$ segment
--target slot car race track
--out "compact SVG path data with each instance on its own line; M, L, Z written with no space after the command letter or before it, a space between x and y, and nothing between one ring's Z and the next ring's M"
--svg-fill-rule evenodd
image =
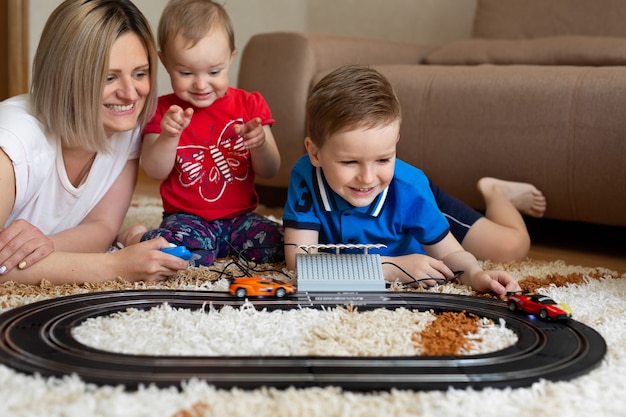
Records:
M72 338L71 330L89 318L108 315L131 308L148 309L167 303L173 307L197 310L211 302L217 309L224 305L239 306L244 302L221 292L160 290L132 290L82 294L41 301L13 309L0 315L0 362L24 373L58 377L76 372L84 381L104 385L124 385L131 390L141 385L178 386L185 380L197 378L221 388L237 387L251 390L262 386L285 387L335 386L358 391L401 389L424 390L444 390L448 388L521 387L530 385L540 379L567 380L588 372L600 363L606 352L606 342L596 331L574 320L546 321L510 311L503 301L486 298L444 294L387 292L369 293L301 293L281 299L250 299L257 309L328 308L350 304L362 311L379 308L466 312L489 318L497 323L501 317L518 336L518 342L511 347L489 354L464 356L410 357L210 357L144 356L118 354L87 347Z

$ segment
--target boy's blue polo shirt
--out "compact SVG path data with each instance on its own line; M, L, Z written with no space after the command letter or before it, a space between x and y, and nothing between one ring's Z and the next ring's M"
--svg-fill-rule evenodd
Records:
M378 253L382 255L397 256L415 253L424 253L421 244L429 245L439 242L449 233L449 224L437 206L426 176L422 171L400 160L396 160L394 177L389 186L367 207L355 207L348 203L331 189L325 179L322 170L313 166L310 162L308 155L303 155L292 168L287 200L283 216L284 227L319 231L319 243L338 244L385 244L387 248L369 249L368 253Z

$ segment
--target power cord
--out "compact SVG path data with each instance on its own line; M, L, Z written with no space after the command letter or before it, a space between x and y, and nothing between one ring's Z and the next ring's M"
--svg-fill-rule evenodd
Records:
M455 281L459 276L463 274L464 271L453 271L453 276L449 278L439 278L435 277L419 278L414 277L401 267L395 263L389 262L382 262L382 264L392 265L398 269L408 277L410 278L410 282L406 282L403 284L420 284L426 281L433 281L437 282L437 285L444 285Z
M258 264L255 262L250 260L245 256L244 251L241 251L234 246L229 240L220 236L216 237L225 242L229 247L234 256L231 256L230 260L221 270L219 269L209 267L210 271L219 273L219 278L225 276L230 280L236 277L231 272L227 272L228 268L233 265L239 269L243 275L249 277L263 273L271 272L281 274L287 278L291 278L288 274L281 270L275 269L258 269ZM275 248L278 246L270 246L266 247L262 246L260 247L256 247L253 249L268 249Z

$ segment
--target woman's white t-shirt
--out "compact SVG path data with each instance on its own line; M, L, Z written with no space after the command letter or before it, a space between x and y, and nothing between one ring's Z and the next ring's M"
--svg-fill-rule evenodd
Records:
M114 134L110 139L110 152L97 154L87 178L79 187L74 187L68 179L64 164L60 139L56 137L47 136L41 123L34 117L30 108L28 95L20 95L0 103L0 146L13 162L16 182L15 197L15 205L4 226L18 219L23 219L38 227L45 234L53 234L77 226L99 202L108 191L121 173L128 160L139 158L140 146L139 128L130 131Z

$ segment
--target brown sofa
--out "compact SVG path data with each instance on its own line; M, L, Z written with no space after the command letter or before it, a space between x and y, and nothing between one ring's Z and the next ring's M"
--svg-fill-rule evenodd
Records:
M403 121L398 157L421 168L442 188L477 208L484 208L474 184L482 175L535 183L548 197L547 218L621 226L626 226L626 4L623 0L478 0L471 38L439 47L312 33L285 32L261 34L252 38L243 51L238 86L247 90L260 91L266 98L276 119L273 129L283 160L280 173L272 180L258 182L264 200L271 204L270 195L279 195L278 204L283 200L291 166L304 151L302 143L305 133L305 102L308 91L327 72L340 65L357 63L371 65L386 75L395 87L403 108Z

